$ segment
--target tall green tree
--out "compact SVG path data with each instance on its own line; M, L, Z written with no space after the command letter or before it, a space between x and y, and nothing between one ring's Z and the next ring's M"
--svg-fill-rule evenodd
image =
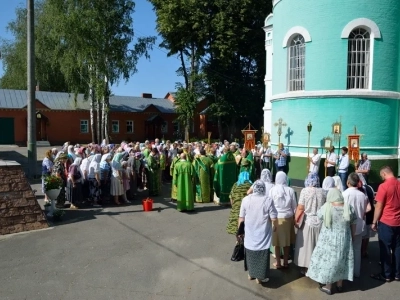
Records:
M220 138L222 140L224 131L232 136L237 132L238 127L251 120L255 126L261 125L264 96L265 57L263 24L265 17L272 11L272 2L263 0L206 0L202 1L186 0L149 0L154 6L157 16L157 28L164 40L161 45L169 50L169 55L180 55L180 50L188 52L191 40L195 43L197 51L196 56L197 72L202 73L204 77L204 86L207 90L207 96L211 101L208 113L217 120ZM185 75L183 80L188 84ZM225 126L229 130L222 130Z
M87 86L87 91L91 100L91 118L93 141L100 140L104 138L108 141L108 120L110 87L122 79L126 81L137 71L136 65L141 56L150 57L148 53L155 41L156 37L142 37L134 39L133 16L135 4L132 0L46 0L45 7L48 13L47 23L53 25L49 35L53 40L58 42L54 54L54 59L61 62L61 70L72 89L81 86L80 76L84 76ZM102 116L98 115L96 120L102 120L101 130L96 138L94 127L94 111L101 103L95 99L102 99ZM99 113L99 109L95 110Z
M27 90L27 82L26 78L27 70L27 11L26 7L18 7L16 10L16 17L8 24L7 29L14 37L12 40L1 39L0 44L0 49L2 56L4 73L0 80L0 87L6 89L16 89ZM48 55L48 51L52 46L49 42L47 36L48 29L43 22L43 0L36 0L35 5L35 77L41 90L48 91L56 91L65 92L70 91L58 64L54 64Z

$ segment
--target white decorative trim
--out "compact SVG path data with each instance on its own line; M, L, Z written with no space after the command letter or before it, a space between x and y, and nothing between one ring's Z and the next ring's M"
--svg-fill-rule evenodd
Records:
M278 3L282 1L283 0L273 0L273 7L275 7Z
M266 26L264 28L268 26L271 26L273 24L267 25L266 25L269 20L269 19L273 18L273 13L270 13L266 18L264 22L264 26Z
M400 151L400 147L392 146L385 147L375 146L367 146L365 147L360 147L360 150L366 150L364 149L373 150L382 150L399 149ZM289 148L306 148L309 146L305 145L295 145L291 144L290 143ZM322 148L321 145L310 145L310 149L316 148L320 149ZM276 146L279 144L272 142L271 144ZM346 144L341 145L344 146L346 146Z
M368 159L371 160L377 160L394 159L398 159L398 155L368 155ZM301 153L288 151L290 152L290 156L293 157L307 158L308 157L307 153ZM325 152L321 154L321 158L325 158Z
M289 30L286 34L283 40L282 47L285 48L287 47L292 37L297 34L301 34L304 38L305 42L311 42L311 37L308 31L304 27L300 26L296 26L289 29Z
M381 34L379 28L375 22L369 19L365 18L359 18L351 21L346 25L342 31L341 36L341 38L347 39L352 31L356 28L361 28L365 29L369 31L371 36L371 39L376 39L381 38Z
M335 98L343 98L347 97L362 98L372 98L389 99L393 99L400 100L400 92L382 91L374 90L352 89L354 90L332 90L310 91L296 91L273 95L271 99L271 102L286 100L294 100L302 98L326 98L330 97Z

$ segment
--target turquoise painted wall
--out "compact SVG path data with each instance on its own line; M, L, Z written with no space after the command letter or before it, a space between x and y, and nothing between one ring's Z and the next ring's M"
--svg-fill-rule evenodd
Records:
M381 39L375 40L374 54L373 85L373 90L400 91L400 82L399 78L400 70L399 52L400 38L400 0L390 0L368 1L368 5L357 0L282 0L275 6L273 22L274 29L274 57L273 80L273 94L283 93L287 91L287 49L282 47L284 37L288 30L295 26L304 26L310 34L312 41L306 45L306 78L305 87L306 91L317 90L346 89L347 61L347 39L341 39L341 32L347 23L357 18L367 18L373 20L379 27L382 35Z
M347 135L354 133L354 127L356 124L358 133L364 134L360 142L360 146L371 155L392 155L397 154L398 136L397 130L399 123L399 101L392 99L329 98L304 98L291 100L275 101L272 104L273 118L272 123L274 124L280 117L288 124L283 129L283 133L280 141L289 146L291 152L307 153L307 147L308 133L306 129L308 122L312 122L313 128L311 134L311 146L316 147L321 147L321 140L327 136L331 136L332 129L331 125L338 120L339 116L342 116L342 141L341 146L347 146ZM271 136L272 143L278 143L277 129L273 128ZM391 149L368 149L368 147L394 147Z

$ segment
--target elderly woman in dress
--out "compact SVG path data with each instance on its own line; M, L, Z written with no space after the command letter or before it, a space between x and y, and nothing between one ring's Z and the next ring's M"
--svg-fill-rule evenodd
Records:
M71 204L70 208L73 209L78 209L77 205L81 203L82 203L83 199L82 190L82 172L80 168L81 162L82 162L82 158L78 157L76 157L73 163L73 164L70 165L68 173L67 192L67 199Z
M354 255L353 251L352 240L355 234L357 218L353 207L345 203L342 193L337 188L331 188L327 195L327 201L318 212L318 217L323 223L316 247L312 253L310 265L306 276L321 284L319 290L331 296L332 290L332 284L336 282L336 289L338 293L342 292L342 284L343 280L353 281L354 263Z
M111 177L112 171L110 161L111 163L112 155L109 153L105 153L107 154L103 154L101 159L100 166L100 172L101 186L100 184L102 202L107 201L109 201L110 193Z
M248 189L251 187L250 175L248 171L244 171L239 174L238 182L234 183L230 193L231 210L228 222L227 229L228 234L235 234L236 236L238 226L237 225L240 210L241 206L242 200L247 194Z
M100 170L101 154L95 154L92 159L89 165L88 170L87 176L89 184L89 198L91 202L94 207L99 207L101 206L97 203L100 199L101 190L100 187L101 187Z
M52 172L53 166L54 165L53 158L52 150L48 150L45 154L45 157L42 162L42 192L44 193L46 192L44 184L44 181L45 177L50 176ZM50 202L48 199L46 193L45 195L45 203L49 203Z
M296 223L295 225L298 229L296 240L296 245L294 255L294 263L298 266L302 268L301 272L304 276L310 263L311 255L317 243L318 238L322 223L317 215L318 211L326 201L326 195L323 189L319 187L319 178L317 173L310 173L305 181L305 188L301 191L298 205L296 210L295 219ZM303 218L303 222L300 224L296 221L300 219Z
M62 152L58 152L60 153L56 156L52 172L52 174L62 179L63 183L62 188L61 186L60 192L56 200L56 206L60 208L64 208L65 203L66 199L66 192L67 180L68 172L66 172L65 165L68 159L68 155Z
M114 202L116 205L120 205L119 197L123 195L124 193L123 183L122 170L121 161L123 157L124 153L120 152L123 150L119 149L118 150L120 151L115 154L115 155L112 161L111 168L112 166L111 183L110 195L114 197Z
M281 253L281 248L283 248L283 267L288 268L288 263L290 247L295 242L294 221L294 214L297 206L295 194L294 190L287 186L287 176L283 171L279 171L276 176L275 185L269 192L269 197L272 198L275 207L278 213L278 222L276 231L274 231L272 238L272 244L275 248L276 262L274 265L277 269L282 269L281 261L279 253Z
M242 222L245 222L245 234L244 238L245 256L245 264L249 272L248 276L249 280L256 279L257 283L264 283L269 281L270 265L270 254L269 250L271 243L272 232L276 230L278 221L277 220L277 216L278 214L274 206L274 203L270 197L265 193L266 189L264 182L257 180L253 186L253 193L243 198L240 210L238 225L239 227Z

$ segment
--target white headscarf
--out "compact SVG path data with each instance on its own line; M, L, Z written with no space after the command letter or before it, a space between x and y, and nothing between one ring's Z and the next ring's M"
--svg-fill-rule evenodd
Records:
M332 177L328 176L324 179L322 186L322 189L327 192L330 188L334 188L335 186L335 181Z
M343 192L344 191L341 179L339 176L334 176L333 179L334 179L336 188L340 190L339 191Z
M271 195L274 201L280 198L285 197L286 192L285 191L285 186L287 186L287 175L282 171L278 171L280 172L277 172L275 180L275 186L271 190L272 194Z
M107 159L111 159L112 155L109 153L104 154L101 158L101 161L100 162L106 161Z
M75 160L77 156L75 154L73 150L74 150L73 147L73 145L69 145L68 148L68 156L69 156L74 160Z
M100 164L101 158L101 154L95 154L89 165L89 173L92 168L93 168L94 173L98 173L100 170Z

